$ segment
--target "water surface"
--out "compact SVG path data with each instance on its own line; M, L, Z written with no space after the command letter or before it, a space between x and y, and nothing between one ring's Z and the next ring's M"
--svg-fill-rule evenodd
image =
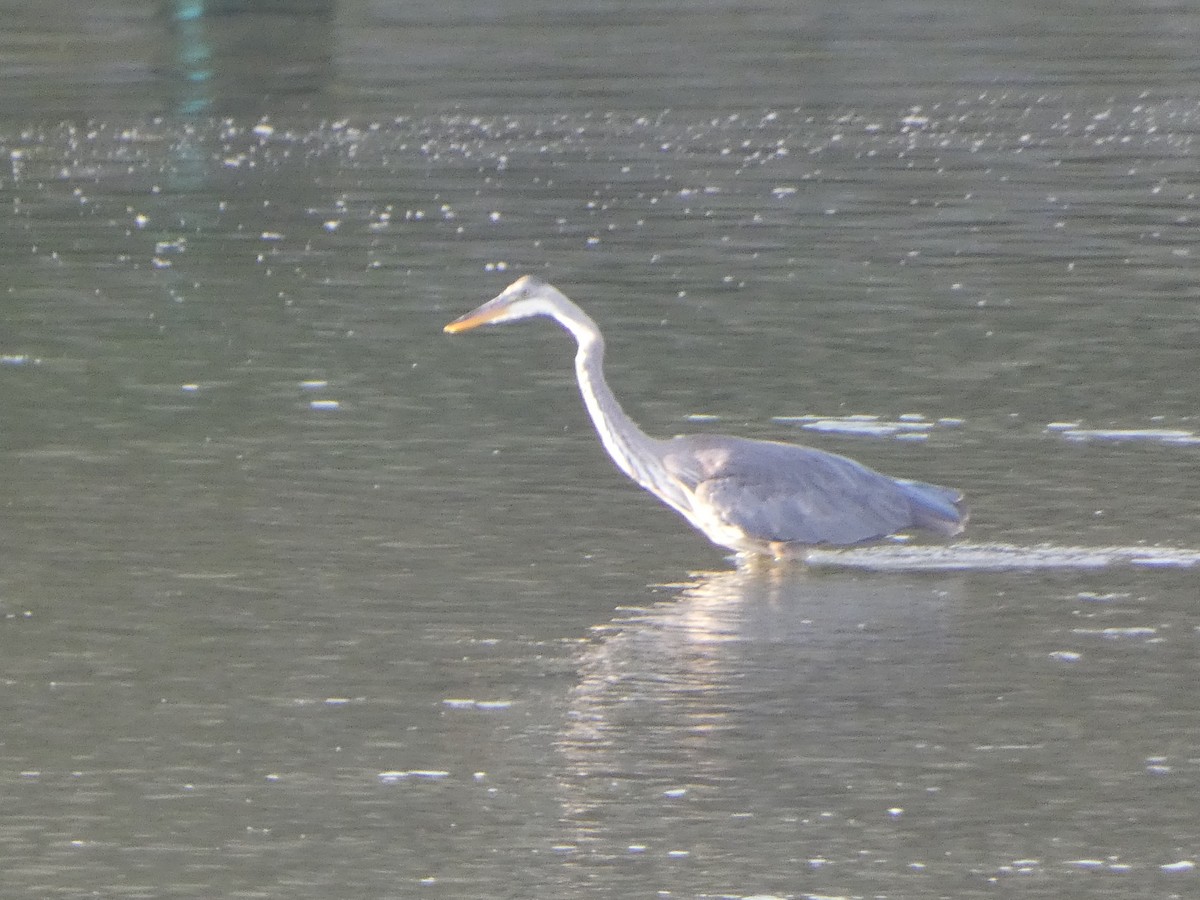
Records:
M965 19L947 4L722 7L399 9L350 2L272 25L228 15L188 31L114 3L36 21L22 14L3 38L11 87L0 107L0 248L3 264L0 370L5 565L0 570L1 882L14 897L780 896L985 897L1007 884L1029 896L1182 897L1195 891L1197 607L1195 168L1194 14L1136 7L992 8ZM590 430L572 381L569 338L544 322L449 339L439 328L528 270L553 281L586 306L608 335L610 380L632 414L653 434L712 431L807 442L900 475L965 489L974 514L963 541L824 553L809 567L739 566L615 472ZM200 80L181 67L199 45L219 62L247 42L258 50ZM270 52L285 33L304 53Z

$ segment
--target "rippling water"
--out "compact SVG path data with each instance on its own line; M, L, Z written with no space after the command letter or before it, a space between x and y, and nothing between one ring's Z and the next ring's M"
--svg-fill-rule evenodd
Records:
M1198 547L1195 256L1197 93L1178 87L1194 55L1195 15L1140 7L1080 15L1005 6L942 29L943 3L830 7L443 10L319 4L283 19L150 17L111 3L39 23L20 13L5 37L11 86L0 106L0 230L5 565L0 570L2 877L14 896L212 897L449 896L990 896L1007 884L1032 896L1186 896L1194 890ZM650 433L713 431L810 443L893 473L966 490L973 520L960 542L814 551L810 566L738 565L614 472L579 406L566 335L534 324L449 340L439 328L528 270L557 283L591 312L608 335L610 381Z

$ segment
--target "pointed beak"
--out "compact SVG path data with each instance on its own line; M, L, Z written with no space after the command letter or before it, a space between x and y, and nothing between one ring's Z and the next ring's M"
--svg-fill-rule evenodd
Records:
M502 305L497 303L498 298L488 302L445 325L443 329L444 333L455 334L470 330L493 321L504 311Z

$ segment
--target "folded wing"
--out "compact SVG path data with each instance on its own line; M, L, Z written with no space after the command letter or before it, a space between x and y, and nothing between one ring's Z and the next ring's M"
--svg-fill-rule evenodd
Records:
M957 534L964 527L966 515L958 491L924 483L894 479L841 456L802 446L721 436L697 435L669 440L665 460L668 469L706 508L706 514L758 541L806 544L852 545L912 528L921 528L945 535Z

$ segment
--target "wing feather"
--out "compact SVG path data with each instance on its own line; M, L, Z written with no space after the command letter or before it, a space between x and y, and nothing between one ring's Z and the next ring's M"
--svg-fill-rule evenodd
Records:
M809 544L851 544L884 537L913 526L932 527L914 512L914 501L927 499L911 496L918 484L895 480L845 457L804 446L720 436L696 435L669 440L665 459L669 472L689 489L710 516L758 541ZM946 534L958 530L959 516L953 505L957 492L921 484L919 489L941 491L937 498L947 505L942 516L953 520L956 527ZM926 519L934 515L926 510Z

